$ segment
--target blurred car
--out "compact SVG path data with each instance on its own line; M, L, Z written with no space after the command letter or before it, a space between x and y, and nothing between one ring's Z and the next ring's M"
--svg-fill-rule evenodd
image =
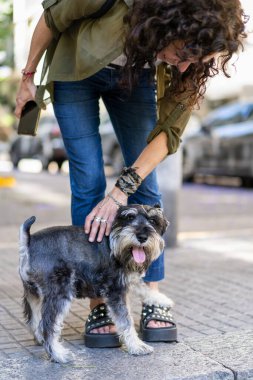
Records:
M20 135L16 135L11 142L9 151L10 157L14 167L18 167L19 162L23 159L31 158L33 159L37 159L41 162L44 169L47 169L49 164L53 161L57 163L60 169L63 162L68 159L66 153L58 124L54 116L43 116L39 122L38 133L36 137Z
M47 169L51 162L56 162L60 168L64 161L68 159L65 149L59 126L56 119L53 115L50 115L41 117L38 129L38 133L36 137L16 135L10 143L9 154L14 167L18 167L19 162L23 159L38 159L42 164L43 169ZM103 153L104 164L111 168L110 175L118 175L123 167L123 159L119 145L111 123L108 114L105 112L101 112L101 122L100 129Z
M253 102L236 102L218 108L214 111L210 113L202 120L201 125L196 131L188 136L183 137L183 176L184 180L192 180L195 174L226 176L233 176L240 177L243 185L253 185Z

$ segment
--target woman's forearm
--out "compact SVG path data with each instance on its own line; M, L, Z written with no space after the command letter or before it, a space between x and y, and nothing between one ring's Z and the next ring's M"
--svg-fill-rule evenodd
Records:
M40 60L45 51L49 45L53 38L53 35L51 31L46 24L44 16L44 13L43 13L36 26L32 37L29 54L28 56L27 63L25 67L25 71L35 71Z
M168 153L167 136L165 132L162 132L152 140L145 148L137 159L133 164L132 167L136 168L136 172L143 180L151 173L153 169L155 169L160 162L167 157ZM111 193L116 199L118 201L123 204L127 204L127 195L118 187L114 186Z
M132 166L137 168L136 171L142 179L146 178L156 167L168 154L167 136L165 132L162 132L156 137L148 144Z
M18 92L17 92L15 113L16 117L20 118L22 110L27 101L35 99L36 91L36 87L33 81L33 75L42 56L49 45L53 38L53 34L46 24L44 16L44 13L43 13L35 28L32 38L28 57L27 61L20 84ZM29 72L29 75L25 74Z

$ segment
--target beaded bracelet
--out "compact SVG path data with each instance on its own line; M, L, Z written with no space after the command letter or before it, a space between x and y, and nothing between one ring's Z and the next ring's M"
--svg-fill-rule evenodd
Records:
M24 69L23 68L21 72L24 78L24 80L28 78L30 78L36 73L36 69L35 71L27 71Z
M120 176L117 181L115 185L117 187L126 195L128 196L135 193L142 182L142 178L135 172L137 168L133 167L124 167L122 171Z

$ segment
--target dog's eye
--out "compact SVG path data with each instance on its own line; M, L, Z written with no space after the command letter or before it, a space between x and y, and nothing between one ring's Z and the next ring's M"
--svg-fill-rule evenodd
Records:
M136 215L130 214L129 213L126 217L127 220L130 221L134 220L135 216Z
M149 220L150 224L154 225L152 226L157 226L158 224L157 220L154 218L150 218Z

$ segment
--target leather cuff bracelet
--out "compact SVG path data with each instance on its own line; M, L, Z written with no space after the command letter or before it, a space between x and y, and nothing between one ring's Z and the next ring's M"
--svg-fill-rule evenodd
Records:
M115 186L119 188L125 195L130 196L130 195L135 193L142 182L142 178L135 172L137 168L133 167L126 167L122 170L121 174L116 183Z

